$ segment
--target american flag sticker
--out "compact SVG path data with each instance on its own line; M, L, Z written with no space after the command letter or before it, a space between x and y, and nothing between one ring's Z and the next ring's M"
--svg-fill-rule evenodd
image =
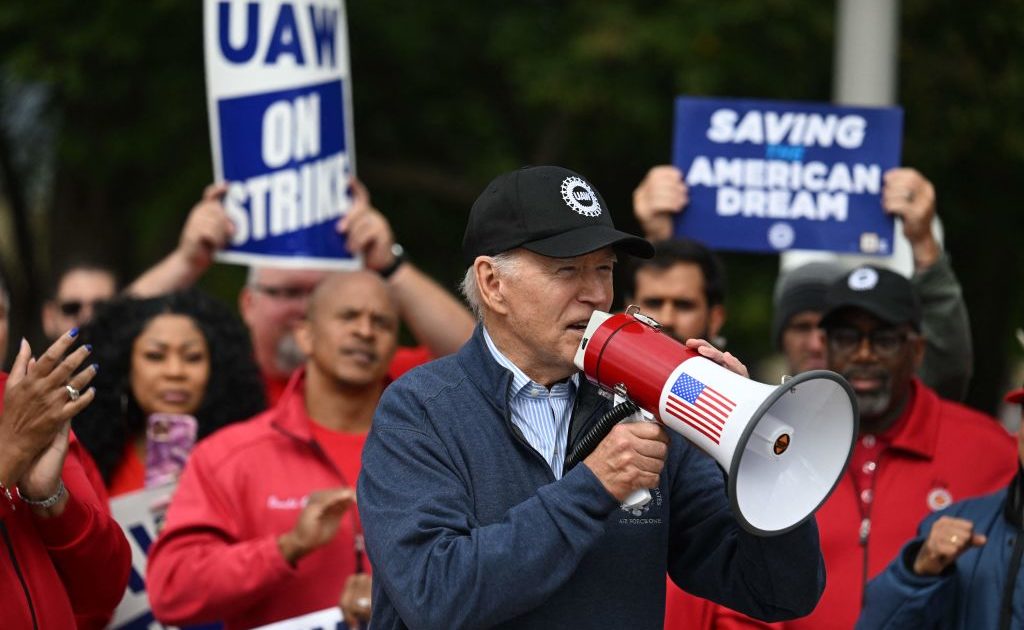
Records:
M666 398L665 408L667 413L705 436L717 445L720 441L724 425L737 404L709 386L685 373L681 373L672 386Z

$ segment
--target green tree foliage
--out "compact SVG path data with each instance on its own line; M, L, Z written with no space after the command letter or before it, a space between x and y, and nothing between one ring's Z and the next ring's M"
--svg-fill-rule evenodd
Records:
M453 287L462 270L461 235L469 205L486 182L498 172L527 163L559 163L581 171L597 183L621 226L636 229L630 213L631 191L649 167L669 160L672 97L684 94L828 101L831 91L834 5L814 0L675 0L464 2L445 0L417 3L381 0L348 2L359 173L419 264ZM53 87L48 119L59 137L52 198L46 214L28 301L38 300L45 273L69 251L108 257L129 277L172 248L186 213L211 176L203 70L201 2L150 1L9 2L0 7L0 54L6 73ZM906 111L905 164L917 166L936 183L951 252L965 285L976 334L978 362L971 402L990 408L1000 390L1010 336L1022 313L1018 235L1022 234L1014 174L1021 172L1024 126L1021 120L1023 3L973 4L904 0L899 94ZM769 353L767 334L775 257L730 254L729 347L753 359ZM230 301L237 286L238 272L219 269L203 282Z

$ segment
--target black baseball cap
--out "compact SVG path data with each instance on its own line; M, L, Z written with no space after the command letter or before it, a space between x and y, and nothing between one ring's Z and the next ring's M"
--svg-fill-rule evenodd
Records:
M615 229L609 210L597 190L579 174L559 166L531 166L500 175L491 181L472 206L463 241L463 252L466 263L471 265L477 256L497 254L521 247L542 255L557 258L580 256L609 246L646 259L654 255L654 248L647 240Z
M829 287L825 297L825 309L821 322L821 327L828 328L834 323L839 312L849 308L859 308L892 325L909 324L916 330L920 331L921 309L919 301L908 279L898 273L887 269L869 266L864 266L853 270L843 276Z

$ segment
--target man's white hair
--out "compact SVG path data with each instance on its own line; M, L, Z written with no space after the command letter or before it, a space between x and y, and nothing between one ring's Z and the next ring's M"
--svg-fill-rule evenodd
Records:
M471 265L467 270L463 280L460 285L460 290L477 319L482 321L483 315L482 302L479 287L477 283L474 266ZM492 256L492 265L496 274L508 276L516 272L519 262L519 253L515 251L507 251Z

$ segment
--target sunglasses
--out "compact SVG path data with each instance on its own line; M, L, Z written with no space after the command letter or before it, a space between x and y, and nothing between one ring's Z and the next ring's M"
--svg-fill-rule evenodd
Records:
M105 299L91 302L76 300L70 300L58 303L58 307L62 314L69 317L78 317L82 311L87 306L91 306L92 310L94 311L106 303Z

